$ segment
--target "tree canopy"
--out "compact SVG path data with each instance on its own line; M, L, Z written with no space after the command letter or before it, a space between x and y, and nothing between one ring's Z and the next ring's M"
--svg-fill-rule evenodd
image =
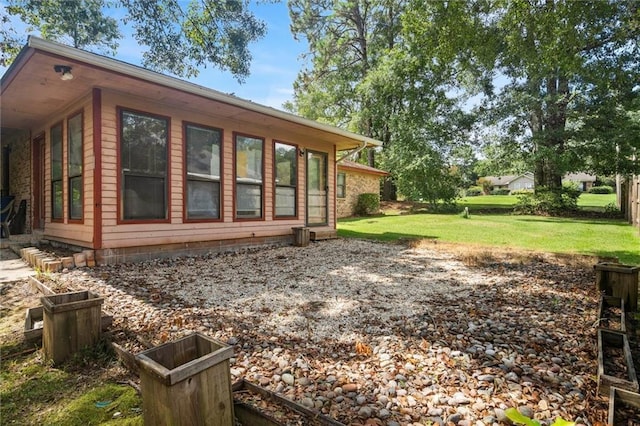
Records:
M566 0L476 0L428 3L422 0L296 0L289 3L295 33L309 42L309 67L301 72L295 86L295 101L288 107L303 115L341 125L385 141L382 160L395 176L401 191L427 198L419 189L429 184L426 175L448 176L459 167L465 144L478 152L484 147L492 157L513 168L534 170L536 185L559 191L564 173L582 171L603 174L640 172L637 153L640 148L638 124L640 85L640 3L626 0L594 0L578 2ZM410 175L426 177L409 187Z
M9 0L2 18L7 23L10 16L15 16L28 25L28 31L39 31L42 37L86 49L104 51L114 55L122 35L118 26L128 24L133 28L133 35L139 44L148 48L143 54L142 64L146 67L160 71L167 71L179 76L188 77L197 75L199 67L214 65L230 72L241 82L249 75L251 56L248 46L265 34L265 24L256 18L249 9L249 0L191 0L187 3L175 0L159 0L155 1L139 0ZM0 33L3 48L2 59L6 63L11 61L19 48L15 43L25 43L15 33L4 28ZM107 14L121 15L119 20Z

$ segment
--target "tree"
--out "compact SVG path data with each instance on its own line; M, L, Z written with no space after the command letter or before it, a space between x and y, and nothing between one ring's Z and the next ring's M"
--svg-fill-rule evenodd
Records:
M105 50L110 53L115 53L118 46L117 40L123 36L119 31L117 20L103 14L104 0L79 0L75 1L55 0L10 0L6 9L9 14L18 16L22 21L28 25L28 32L39 30L43 38L53 40L74 46L72 47Z
M310 67L302 70L294 84L294 101L288 104L287 108L306 117L346 128L359 133L382 140L385 144L389 141L390 135L383 116L374 115L374 104L382 100L363 85L369 73L377 67L380 62L397 41L400 27L399 18L406 2L402 0L291 0L289 4L293 35L297 38L305 38L309 44L308 58ZM372 149L369 153L369 165L375 166ZM392 106L394 101L386 96L385 100Z
M459 147L469 123L456 104L456 100L446 97L447 87L443 86L428 64L418 62L412 51L405 49L403 22L407 0L294 0L289 3L295 37L304 38L309 42L309 66L300 73L294 87L294 101L288 105L289 109L304 116L347 128L382 141L383 146L377 162L392 173L393 180L404 197L428 200L433 203L443 199L450 201L454 198L462 164L468 161L468 156ZM387 184L382 198L391 199L396 189ZM374 150L369 150L368 165L377 166L373 156ZM454 158L461 160L459 165L452 162Z
M136 41L149 48L143 53L142 64L151 69L170 72L176 75L185 77L196 76L199 72L198 68L212 64L230 72L241 82L248 76L251 56L247 45L261 38L265 32L265 24L250 13L248 0L191 0L186 4L177 0L72 0L10 0L6 10L9 15L17 16L29 26L29 31L38 30L43 37L83 48L100 50L105 48L114 55L118 45L117 41L121 36L116 19L108 16L104 12L124 11L121 24L132 24ZM15 40L7 32L1 31L3 46L16 51ZM14 57L3 52L3 59L7 56L9 62Z
M433 23L426 30L416 25L406 28L412 32L404 37L414 46L436 45L437 49L421 51L425 61L449 62L456 69L455 78L462 76L473 83L465 87L469 93L486 95L482 110L488 123L498 126L505 140L518 143L520 148L531 160L534 170L536 186L560 192L562 176L567 172L589 170L600 173L607 169L606 164L638 170L638 162L634 165L616 158L616 147L625 146L624 157L640 147L633 133L633 100L638 98L637 83L640 78L640 18L637 1L505 0L495 1L477 0L462 2L426 2L415 0L408 9L407 23ZM498 76L507 81L502 87L494 87L491 83Z

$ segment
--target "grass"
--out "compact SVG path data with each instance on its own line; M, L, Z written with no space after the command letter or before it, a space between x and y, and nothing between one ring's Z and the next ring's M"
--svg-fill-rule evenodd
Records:
M460 200L458 204L462 207L468 207L470 211L487 210L493 210L497 211L504 210L512 210L519 197L512 195L486 195L488 196L465 197ZM598 194L582 193L578 199L578 208L591 211L604 211L605 206L616 202L616 194Z
M3 304L6 308L0 312L0 351L2 358L0 365L0 424L57 425L142 425L141 398L132 387L119 384L123 377L123 369L117 365L113 352L109 350L104 339L92 349L80 351L61 367L53 367L44 358L41 350L23 340L24 313L27 306L35 306L38 298L32 295L25 295L20 282L7 284L10 288L4 296ZM98 401L111 401L105 407L95 406ZM122 413L114 418L116 412Z
M472 214L468 220L456 214L421 214L342 219L338 225L338 235L345 237L367 238L385 241L395 241L401 239L429 239L437 241L499 247L504 248L509 247L527 250L564 254L591 255L605 258L616 257L623 263L640 264L640 240L635 229L622 220L560 218L490 214Z

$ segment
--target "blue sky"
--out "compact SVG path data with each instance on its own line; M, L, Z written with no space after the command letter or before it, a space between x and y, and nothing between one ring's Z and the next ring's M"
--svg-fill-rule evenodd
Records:
M214 66L202 68L198 77L189 79L191 82L226 93L232 93L236 96L261 104L281 109L284 102L293 98L293 83L302 65L301 54L307 50L307 43L295 41L290 31L290 21L286 1L275 3L265 3L252 0L251 8L257 17L266 23L267 31L264 38L250 46L252 57L250 76L241 84L228 72L224 72ZM132 38L130 29L120 28L126 37L120 41L116 58L139 66L145 47L140 45ZM15 28L19 33L25 31L24 26L14 21ZM122 11L114 11L114 15L122 16ZM0 67L0 75L7 69ZM4 2L0 1L0 7L5 6Z

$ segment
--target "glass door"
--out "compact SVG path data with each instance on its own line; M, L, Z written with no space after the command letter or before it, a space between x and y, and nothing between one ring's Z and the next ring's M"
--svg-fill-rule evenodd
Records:
M326 225L328 222L328 190L327 175L328 155L324 153L307 150L307 174L306 199L307 225L311 226L316 225Z

